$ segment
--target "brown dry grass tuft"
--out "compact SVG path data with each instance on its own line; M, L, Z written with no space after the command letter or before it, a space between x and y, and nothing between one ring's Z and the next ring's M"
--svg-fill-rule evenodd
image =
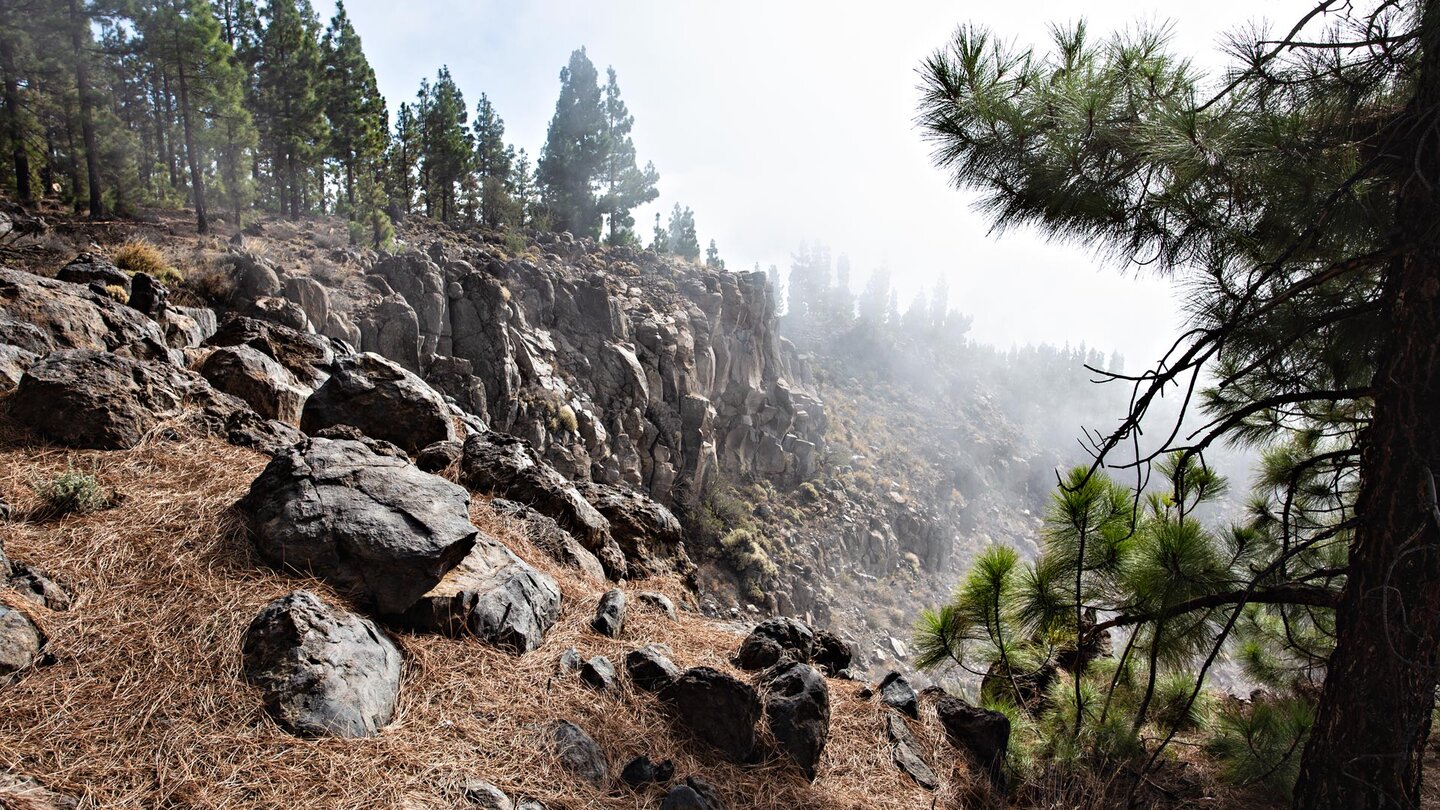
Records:
M604 653L620 666L625 652L650 641L669 644L680 666L708 665L733 672L725 659L740 637L689 613L676 622L636 604L622 641L601 637L587 628L600 589L556 565L480 502L472 510L477 523L560 581L565 600L560 622L539 651L517 658L469 640L396 634L408 660L397 717L376 739L300 740L280 730L262 711L255 691L239 679L239 641L247 624L266 601L303 586L343 604L325 585L258 567L229 508L263 466L263 456L210 439L156 440L124 453L61 450L38 445L0 419L0 486L24 516L38 505L25 482L76 467L93 469L103 485L129 497L116 509L42 522L0 524L9 555L47 568L78 597L70 612L31 611L48 636L57 663L30 672L0 695L0 770L40 778L49 788L83 796L86 808L437 808L458 806L455 784L469 776L492 781L513 795L534 797L552 808L626 808L659 804L659 788L639 796L618 782L609 793L578 785L539 746L540 730L552 719L569 719L591 732L608 756L614 775L631 756L674 759L678 778L698 773L719 786L735 809L920 807L949 806L955 796L948 787L937 797L918 788L892 765L879 707L856 697L860 684L832 680L832 738L813 786L779 762L749 769L729 764L669 722L652 696L629 689L607 697L555 672L556 657L571 645L586 657ZM963 781L963 770L929 727L916 727L951 785ZM666 592L679 601L679 584L662 580L632 585Z
M132 239L115 248L111 255L111 259L117 267L131 273L145 273L165 284L179 283L182 279L180 272L169 262L161 249L149 241Z

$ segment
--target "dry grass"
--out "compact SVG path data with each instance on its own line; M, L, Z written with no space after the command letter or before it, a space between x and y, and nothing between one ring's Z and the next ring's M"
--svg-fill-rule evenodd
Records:
M102 484L128 496L120 507L88 515L0 525L9 554L47 568L78 597L69 612L30 611L48 635L56 663L33 671L0 694L0 771L35 776L51 788L82 796L86 808L437 808L458 806L455 785L467 776L488 779L513 794L535 797L551 808L626 808L659 804L659 788L638 796L620 783L609 793L580 786L560 769L538 743L542 726L553 719L571 719L596 737L616 773L631 756L674 759L679 777L698 773L718 785L735 809L919 807L950 806L950 787L937 796L922 791L892 765L879 708L856 697L860 684L832 680L832 737L814 785L779 763L747 768L731 765L669 722L652 696L629 690L603 696L554 671L556 659L567 646L620 663L626 651L650 641L670 644L677 664L731 669L725 659L739 637L691 614L677 622L636 605L622 640L603 638L587 628L599 590L570 571L558 568L481 503L472 511L478 524L504 538L519 554L557 577L565 597L561 620L541 649L518 659L470 640L398 634L407 662L396 720L374 739L302 741L283 732L262 712L256 692L238 678L240 637L263 603L300 586L342 603L324 584L271 572L253 561L229 507L263 466L264 457L210 439L154 440L123 454L61 450L37 445L0 419L0 487L25 515L40 504L25 482L76 467L95 470ZM964 780L951 750L941 746L932 759L951 785ZM633 585L681 596L672 580ZM916 728L928 748L936 742L934 726Z
M111 259L117 267L131 273L145 273L165 284L175 284L183 280L180 272L170 263L162 250L149 241L132 239L125 242L112 251Z

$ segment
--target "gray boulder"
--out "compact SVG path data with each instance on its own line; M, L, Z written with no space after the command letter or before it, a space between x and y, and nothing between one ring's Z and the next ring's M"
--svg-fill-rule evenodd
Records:
M920 755L920 746L903 717L896 712L887 712L886 717L887 736L890 742L892 759L898 768L909 776L922 787L928 790L936 790L940 783L934 772Z
M8 394L16 389L25 371L38 360L40 356L16 346L5 344L0 344L0 395Z
M162 324L167 344L174 349L185 349L198 347L218 330L217 316L213 310L203 307L168 306L164 314Z
M608 522L611 535L624 553L632 577L676 573L686 577L695 570L683 543L683 529L677 518L663 505L639 491L613 485L586 482L575 484L579 492Z
M203 342L208 346L231 346L248 345L287 368L302 384L312 388L319 386L328 378L336 354L326 338L293 329L280 324L243 316L231 316L225 320L213 334Z
M936 714L949 739L955 746L968 754L988 775L992 784L997 790L1005 791L1007 782L1004 766L1010 732L1010 721L1004 714L974 706L957 697L945 696L935 702Z
M473 636L502 649L516 653L525 653L538 648L558 617L561 600L559 588L553 579L519 559L497 540L483 533L477 533L473 547L461 562L404 613L405 622L416 629L454 636Z
M0 603L0 687L12 684L20 678L23 671L35 664L40 655L44 640L40 631L23 612Z
M659 698L669 706L681 723L699 739L717 748L733 762L748 763L755 748L757 723L761 715L761 700L753 687L731 676L708 667L697 667L688 670L660 691Z
M401 614L434 589L444 576L464 560L476 542L477 530L468 520L469 495L464 489L438 477L424 473L402 459L377 454L360 441L311 438L275 456L237 505L249 520L255 546L264 559L277 566L315 574L357 594L383 614Z
M553 519L523 505L503 498L494 498L489 503L490 508L497 513L519 522L526 537L554 560L578 570L596 583L603 583L606 579L605 570L597 557L582 545Z
M814 634L807 625L797 619L786 617L773 617L758 624L742 643L737 656L736 664L743 669L752 670L764 669L773 666L786 657L799 662L808 662L812 658L814 643Z
M828 741L830 717L830 699L825 679L817 670L807 664L791 661L785 661L764 673L761 679L767 723L782 752L797 764L807 779L814 781L819 762Z
M918 696L906 678L900 672L892 671L883 678L878 690L883 703L914 719L918 719Z
M129 274L120 269L104 256L88 253L81 253L60 269L55 276L57 280L84 285L96 284L101 287L118 286L125 290L128 296L131 280Z
M660 645L650 644L641 648L628 652L625 659L625 667L630 680L637 688L650 692L658 692L680 677L681 671L664 653L663 649Z
M678 620L678 612L672 600L663 594L652 591L642 591L635 594L636 601L661 613L671 620Z
M434 443L420 450L416 457L416 465L424 471L437 474L441 473L451 466L459 461L462 451L462 444L458 441L447 440Z
M11 414L20 422L49 439L68 446L96 449L128 449L139 443L146 434L164 422L196 412L219 425L244 407L243 403L213 389L203 378L192 372L166 364L132 360L112 353L87 350L69 350L51 353L28 368L11 400Z
M302 307L293 301L277 296L267 296L256 299L242 310L245 315L259 320L272 322L293 330L305 333L313 332L314 329Z
M325 287L319 282L307 276L292 276L284 282L282 293L285 298L300 307L310 325L317 330L321 330L329 323L330 309L329 295Z
M583 663L579 671L581 680L591 687L601 691L614 691L620 686L615 668L608 658L601 656L596 656Z
M396 646L366 618L332 608L308 591L296 591L267 604L248 627L242 644L243 672L247 680L261 687L266 709L283 727L300 736L370 737L390 721L399 687L402 658Z
M460 792L466 803L465 807L474 808L478 810L514 810L514 805L510 797L496 786L483 780L477 779L468 779L461 783Z
M235 284L231 302L236 308L242 308L260 298L277 295L281 289L281 283L277 270L269 261L251 253L245 252L235 252L226 256L221 260L231 266L231 274Z
M596 612L591 623L592 628L603 635L614 638L619 636L623 630L627 611L627 602L624 592L618 589L612 589L603 594L597 605Z
M158 324L133 309L87 287L0 267L0 344L10 344L35 354L43 355L57 350L76 349L118 353L132 358L171 361L169 349Z
M242 399L262 417L298 426L304 404L311 390L304 386L282 365L251 346L241 345L217 348L201 364L199 371L214 388Z
M608 764L597 743L583 729L567 721L557 721L549 727L547 735L551 750L564 768L574 776L596 787L604 787L608 779Z
M661 810L710 810L710 807L696 791L687 785L682 784L672 787L662 801L660 806Z
M127 305L157 321L165 315L168 307L169 292L160 281L146 273L138 272L132 277Z
M447 406L437 393L415 375L384 358L369 352L340 358L335 362L333 375L311 395L302 411L301 428L309 434L330 426L345 424L352 425L371 437L392 442L412 454L435 442L457 440L458 435Z

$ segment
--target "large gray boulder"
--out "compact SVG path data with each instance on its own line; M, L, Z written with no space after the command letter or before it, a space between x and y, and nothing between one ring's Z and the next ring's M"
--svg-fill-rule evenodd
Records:
M292 373L303 384L312 388L319 386L328 378L336 354L328 339L269 321L243 316L231 316L226 319L211 336L205 339L204 345L217 347L247 345L279 363Z
M610 535L609 522L554 468L540 460L529 444L520 438L491 431L474 434L466 439L461 462L461 480L467 486L482 493L522 503L552 518L598 557L612 578L619 579L626 575L626 564L623 553Z
M44 638L33 622L23 612L0 603L0 687L14 683L26 669L33 665L40 656Z
M325 287L315 279L305 276L293 276L285 280L283 287L283 296L300 307L304 313L308 322L319 332L329 323L330 309L329 295Z
M441 336L449 337L450 329L447 316L446 280L439 267L428 256L415 251L388 256L376 264L370 272L385 279L389 286L405 300L413 311L416 322L418 342L420 356L439 353Z
M878 689L882 702L892 708L913 719L918 719L919 713L918 696L908 680L900 672L892 671L883 678Z
M251 623L243 639L243 671L246 679L262 688L266 709L283 727L300 736L370 737L390 721L399 687L402 660L398 648L366 618L332 608L309 591L297 591L268 603Z
M993 786L1002 791L1006 788L1007 782L1004 766L1010 732L1010 721L1004 714L972 705L957 697L945 696L935 702L936 715L951 742L957 747L969 754L988 775Z
M441 582L442 578L465 559L476 542L477 530L468 520L469 495L463 488L421 471L402 459L377 454L360 441L311 438L275 456L237 505L250 521L254 544L263 558L277 566L315 574L353 592L384 614L403 614Z
M238 411L247 410L241 401L216 391L198 374L167 364L133 360L112 353L88 350L67 350L53 353L30 365L11 400L11 413L18 421L51 440L68 446L98 449L128 449L139 443L144 436L162 423L195 412L220 425Z
M825 678L816 670L807 664L791 661L785 661L764 673L761 679L767 723L782 752L795 762L807 779L814 781L818 764L828 741L830 717L830 700Z
M639 491L612 485L584 482L576 485L578 491L608 522L611 535L624 553L633 577L674 573L688 575L695 570L683 542L683 527L671 511L663 505Z
M404 615L405 622L419 630L437 632L453 636L474 636L495 646L516 653L525 653L538 648L558 617L561 600L559 588L553 579L518 558L497 540L480 532L470 553L433 588L419 599Z
M241 345L217 348L201 364L199 371L215 388L242 399L262 417L299 426L303 406L311 391L300 383L288 369L251 346Z
M231 300L232 305L239 309L247 306L259 298L277 295L281 289L281 281L276 268L267 260L252 253L236 251L222 258L222 262L230 265L232 278L235 284Z
M81 253L60 269L55 276L56 280L85 285L95 284L101 287L117 286L123 289L128 297L131 280L130 275L116 266L107 258L101 255L88 253Z
M761 700L752 686L722 672L706 667L696 667L686 671L660 691L659 698L670 707L677 717L697 738L716 747L732 761L742 764L750 760L756 744L756 725L761 715Z
M68 283L0 267L0 344L10 344L33 353L43 355L57 350L78 349L118 353L132 358L170 361L171 357L163 334L158 324L136 311L87 286Z
M39 359L39 355L16 346L5 344L0 344L0 395L7 394L15 390L18 386L19 382L25 371Z
M682 673L666 655L661 645L649 644L627 653L624 662L625 668L631 681L637 688L650 692L658 692L680 677Z
M448 408L442 398L418 377L381 356L367 352L340 358L335 362L333 375L309 397L302 414L301 427L307 433L342 424L352 425L371 437L392 442L413 454L434 442L458 440L458 433Z
M814 649L814 635L809 627L797 619L786 617L774 617L765 620L755 627L742 643L735 663L743 669L758 670L773 666L785 658L800 662L810 662Z

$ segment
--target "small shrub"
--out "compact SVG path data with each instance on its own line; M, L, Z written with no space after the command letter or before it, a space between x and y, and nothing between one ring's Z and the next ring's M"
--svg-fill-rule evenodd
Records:
M1280 799L1288 799L1298 777L1301 755L1314 721L1313 708L1299 697L1287 696L1246 702L1230 700L1218 711L1212 734L1205 744L1206 751L1220 762L1225 777L1236 784L1253 785Z
M503 240L503 244L510 253L514 255L524 255L529 245L523 235L515 231L510 231L505 234Z
M107 296L122 304L127 303L128 299L128 292L122 285L106 285L105 290Z
M111 258L117 267L129 273L146 273L167 286L183 282L183 277L179 271L169 263L161 250L151 243L140 240L132 240L126 242L114 251Z
M578 419L574 410L570 405L564 404L559 407L557 411L556 418L559 426L572 433L578 432Z
M202 304L214 306L228 303L235 292L235 281L229 267L211 267L195 272L185 279L184 288L195 295Z
M48 515L87 514L107 508L112 504L113 497L104 491L96 477L92 474L71 469L57 474L49 480L34 484L33 488L45 503L44 512Z
M1175 672L1163 676L1158 682L1153 701L1152 717L1157 725L1164 730L1191 731L1204 725L1210 713L1210 695L1202 689L1192 705L1186 708L1194 688L1194 675L1186 672Z

